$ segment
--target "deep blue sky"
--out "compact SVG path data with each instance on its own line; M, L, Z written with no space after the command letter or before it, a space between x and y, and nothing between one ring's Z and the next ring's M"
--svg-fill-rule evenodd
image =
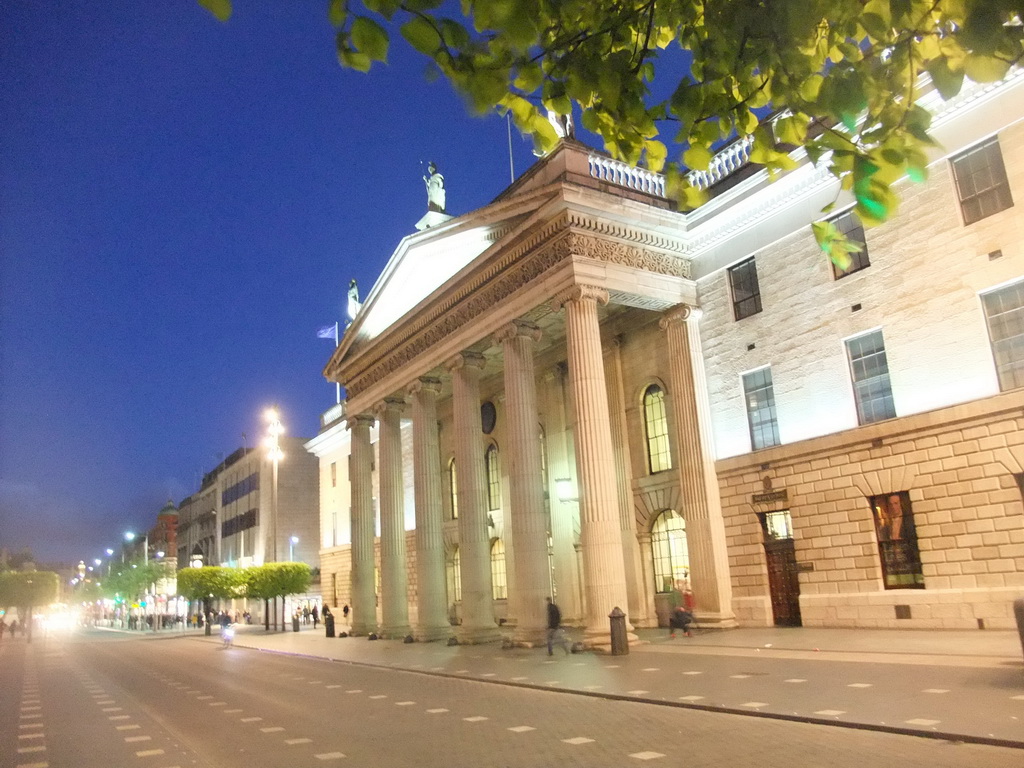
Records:
M508 138L502 117L473 118L445 81L426 82L423 61L396 39L390 64L365 75L338 67L326 2L237 2L234 19L221 25L191 0L157 3L122 0L9 0L0 5L0 402L0 546L30 546L40 560L91 558L118 544L121 531L151 525L166 498L179 502L222 457L263 432L260 416L267 403L278 402L290 435L313 436L321 413L334 403L334 387L321 377L333 343L316 338L316 329L341 319L348 280L356 277L365 296L396 245L427 209L420 161L435 160L446 178L449 213L462 214L486 204L509 182ZM530 143L513 134L517 174L531 162Z

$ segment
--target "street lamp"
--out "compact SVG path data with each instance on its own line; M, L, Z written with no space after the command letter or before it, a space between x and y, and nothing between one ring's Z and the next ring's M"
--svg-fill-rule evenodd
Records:
M294 547L299 541L299 537L292 535L289 540L289 562L293 561Z
M144 564L148 566L148 532L143 535L144 543L143 547L144 559ZM125 539L129 542L133 542L137 536L133 531L129 531L124 534Z
M278 558L277 547L278 470L279 463L283 456L279 443L279 438L284 432L284 428L280 421L279 415L276 408L270 408L265 413L265 418L268 423L267 436L265 442L267 449L267 457L272 461L271 514L271 561L276 562Z

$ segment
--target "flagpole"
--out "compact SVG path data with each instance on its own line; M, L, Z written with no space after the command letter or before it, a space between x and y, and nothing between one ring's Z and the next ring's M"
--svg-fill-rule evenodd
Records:
M336 321L334 329L334 337L336 348L336 350L339 345L339 323ZM336 404L340 404L340 383L336 381Z

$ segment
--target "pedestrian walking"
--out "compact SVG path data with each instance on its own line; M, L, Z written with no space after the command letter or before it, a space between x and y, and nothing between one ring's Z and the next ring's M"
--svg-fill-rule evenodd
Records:
M315 630L318 626L320 615L318 609L315 604L310 612L313 623Z
M349 605L345 604L342 611L344 620L347 622L349 617L350 609Z
M570 652L568 641L563 630L560 629L561 621L561 615L560 610L550 597L546 597L547 609L547 630L546 634L547 646L547 652L549 656L553 655L553 645L556 643L561 644L567 656Z

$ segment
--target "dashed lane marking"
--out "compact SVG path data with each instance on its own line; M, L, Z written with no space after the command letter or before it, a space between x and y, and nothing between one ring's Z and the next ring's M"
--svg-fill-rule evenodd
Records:
M906 724L922 726L931 726L939 724L942 721L927 719L918 718L905 721Z
M282 727L264 727L259 730L264 733L269 733L280 732L285 729Z
M346 694L358 694L363 692L362 689L349 689L351 690L346 690Z
M650 692L646 690L634 690L632 691L627 691L627 695L640 696Z
M148 735L142 735L136 736L125 737L124 741L127 743L136 743L146 741L151 741L152 737Z
M133 730L141 729L141 725L137 724L128 724L116 726L116 730L120 731Z
M49 768L49 762L36 762L32 763L19 764L16 768Z
M523 676L518 676L510 678L511 681L520 681L527 680L530 678Z
M18 754L23 754L39 752L46 751L46 745L35 745L37 746L20 747L16 750Z
M536 730L535 728L530 726L523 725L521 726L509 727L507 730L517 733L522 733L531 731Z
M432 714L445 713L449 712L449 710L445 708L435 708L431 709L426 709L426 713Z
M321 760L327 760L344 758L346 756L340 752L331 752L329 753L323 753L314 755L315 758Z
M161 749L154 749L152 750L148 750L136 751L136 757L145 757L163 755L165 750Z
M586 737L575 737L568 739L563 739L562 742L573 745L580 745L594 742L594 740Z
M645 668L641 670L644 672L655 672L660 671L660 668Z
M758 702L748 702L741 705L744 707L755 708L759 708L768 706L768 703L762 702Z
M925 689L921 692L925 693L936 694L941 694L948 693L950 689ZM1022 696L1021 699L1024 699L1024 696Z
M817 715L828 716L838 716L846 713L845 711L839 710L826 709L824 710L817 711L813 713Z
M387 698L387 695L382 694L378 694L376 695L372 695L368 697L369 699L376 700Z
M401 702L396 702L395 706L406 706L413 705L417 702L409 701L403 701Z
M45 734L40 732L41 733L33 733L19 734L18 737L20 739L30 739L45 738Z
M664 757L666 756L664 754L651 751L645 751L631 754L627 756L635 759L644 760L649 760Z
M679 700L684 701L696 701L704 699L705 697L697 695L690 695L686 696L679 697Z
M782 682L795 684L798 683L802 683L806 682L806 679L792 678L790 679L786 679Z
M728 676L732 679L746 679L750 677L750 675L746 674L737 674Z
M293 739L287 739L283 742L287 745L294 745L310 743L313 741L309 738L295 738Z
M853 683L846 686L852 688L857 688L861 689L873 687L873 684L865 683Z
M240 718L240 722L252 722L261 721L263 717L255 716L250 717Z
M129 719L132 717L129 715L114 715L108 717L108 720L115 721Z
M226 706L226 702L220 701L218 702L210 702L209 701L208 706L215 707Z
M469 717L463 718L464 721L469 722L479 722L488 720L489 718L482 716L473 716Z
M19 729L25 729L42 728L44 724L40 723L26 723L24 724L19 724Z
M106 712L114 712L123 711L123 707L106 707L101 710L101 711Z
M333 684L331 685L327 685L326 688L329 689L334 689L342 687L338 684Z
M202 695L195 698L200 701L207 700L215 698L211 695Z
M692 671L686 671L682 673L685 675L692 676L696 675L700 675L704 673L701 671L696 671L690 670Z
M486 678L495 677L497 673L491 672L487 672L489 673L484 673L479 676Z
M235 709L229 709L223 710L224 715L225 714L233 714L238 713L243 711L242 709L238 708Z

